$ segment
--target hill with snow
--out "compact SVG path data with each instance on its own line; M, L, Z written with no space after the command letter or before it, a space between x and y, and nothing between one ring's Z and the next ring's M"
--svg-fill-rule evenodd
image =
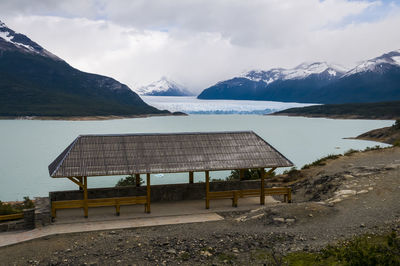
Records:
M162 77L161 79L146 86L141 87L135 90L139 95L154 96L191 96L194 94L190 92L185 88L185 87L165 77Z
M82 72L70 66L63 60L45 49L24 35L16 32L0 21L0 116L86 116L109 115L129 115L166 113L146 104L136 93L125 85L109 77Z
M198 97L200 99L225 99L248 100L262 100L292 102L323 103L371 102L377 101L400 100L400 50L396 50L361 63L351 70L344 67L324 62L304 63L292 69L275 68L268 70L253 70L228 80L219 82L203 91Z

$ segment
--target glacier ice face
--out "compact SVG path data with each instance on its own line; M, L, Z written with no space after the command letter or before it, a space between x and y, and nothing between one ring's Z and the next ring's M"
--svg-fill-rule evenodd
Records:
M201 100L194 97L184 97L162 96L142 96L142 99L148 104L162 110L168 110L172 112L183 112L189 114L266 114L294 107L299 107L308 106L314 104L280 102L266 101L233 100Z

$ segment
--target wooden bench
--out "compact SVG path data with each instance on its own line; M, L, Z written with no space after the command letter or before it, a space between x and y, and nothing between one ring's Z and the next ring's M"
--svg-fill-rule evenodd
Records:
M271 188L266 188L264 189L265 193L265 195L283 195L284 197L284 202L291 203L292 201L292 191L290 187L275 187Z
M291 188L285 187L276 187L272 188L264 188L264 191L265 195L283 195L284 197L284 202L286 202L290 203L291 201ZM260 196L260 189L249 189L247 190L240 190L239 193L239 197L243 198L244 197L251 197Z
M88 199L87 202L87 207L96 207L115 206L116 210L116 215L119 216L120 214L120 206L124 205L145 204L145 210L146 212L147 196L136 196L132 197L124 197L110 198ZM56 218L56 210L59 209L81 208L85 208L85 200L68 200L64 201L52 201L51 206L51 210L52 218Z
M211 199L231 199L232 201L232 205L233 207L237 207L238 196L239 190L232 190L230 191L223 191L209 192L208 194L208 198Z
M250 197L254 197L261 196L261 190L259 189L248 189L246 190L237 190L223 191L219 191L209 192L208 195L208 199L231 199L232 201L232 206L237 208L238 198ZM264 188L265 195L283 195L284 197L284 202L286 202L290 203L291 201L291 188L285 187L275 187L273 188Z

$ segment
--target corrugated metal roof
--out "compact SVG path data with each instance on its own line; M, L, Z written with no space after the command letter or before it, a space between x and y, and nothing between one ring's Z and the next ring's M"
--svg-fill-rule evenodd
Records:
M97 135L80 135L48 166L50 177L108 176L113 175L143 174L148 173L172 173L194 171L205 171L279 167L288 167L293 165L291 162L255 133L251 131L243 132L223 132L189 133L145 134Z

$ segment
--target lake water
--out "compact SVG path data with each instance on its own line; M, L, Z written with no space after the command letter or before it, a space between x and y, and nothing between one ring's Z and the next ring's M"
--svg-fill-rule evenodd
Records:
M353 137L372 129L391 125L394 121L348 120L338 120L314 118L262 116L260 115L191 115L182 117L160 117L98 121L50 121L28 120L0 120L0 200L20 200L24 196L47 196L49 191L72 189L78 188L70 181L62 178L54 179L49 177L47 166L80 134L103 134L169 132L191 132L253 130L282 153L299 167L328 154L342 153L351 148L356 149L361 149L378 144L374 142L343 139L345 137ZM187 174L175 174L177 175L152 176L152 184L188 182ZM89 187L105 187L114 186L120 177L89 177ZM210 176L216 178L227 176L228 172L212 172ZM204 178L204 173L196 173L194 180L198 181Z

